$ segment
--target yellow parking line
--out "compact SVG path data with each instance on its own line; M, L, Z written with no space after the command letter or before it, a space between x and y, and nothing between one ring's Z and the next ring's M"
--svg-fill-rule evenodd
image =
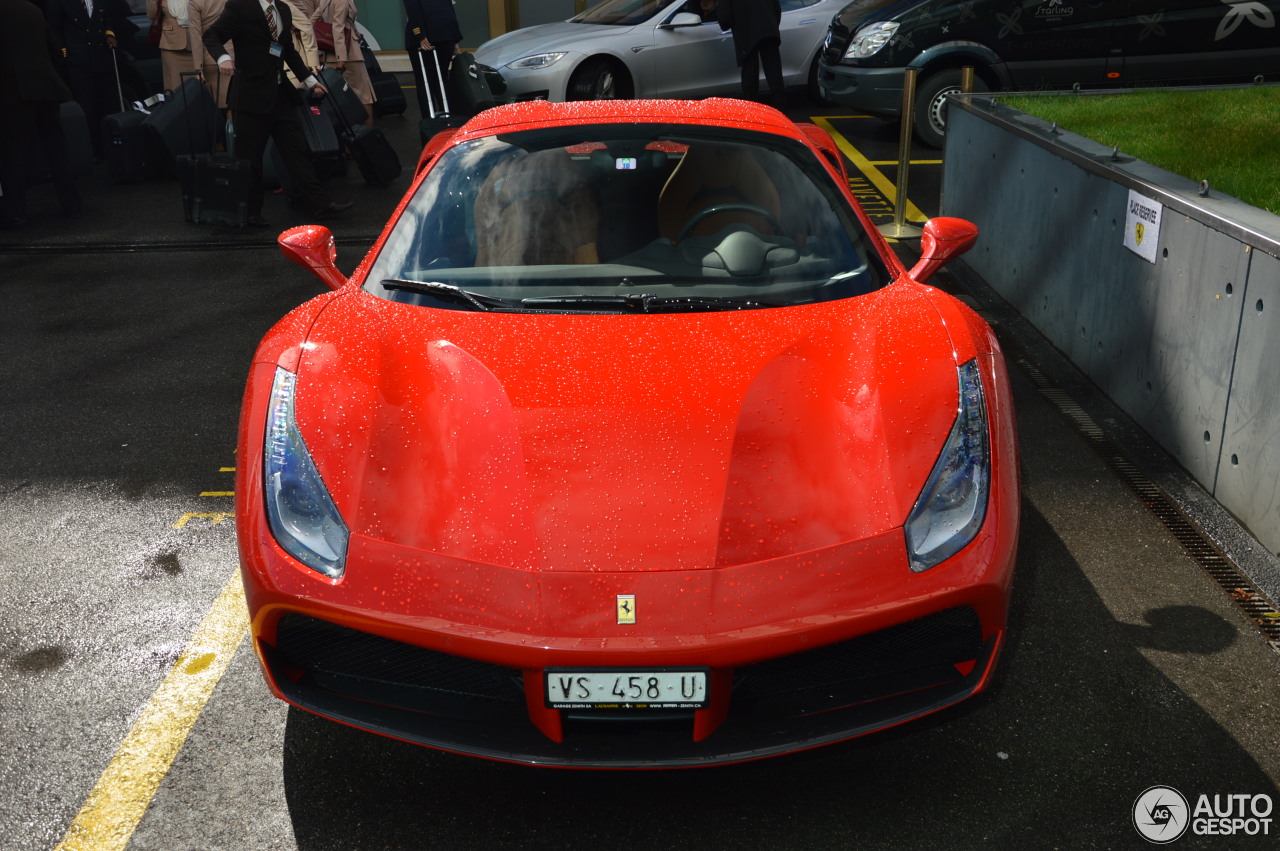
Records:
M205 491L200 493L200 497L227 497L234 496L234 491Z
M812 116L811 120L829 133L835 141L838 147L860 172L892 203L896 205L898 193L896 185L892 182L842 135L833 128L829 117ZM929 218L907 198L904 217L906 221L924 222Z
M245 598L238 569L191 637L184 650L134 724L55 851L124 849L248 629Z

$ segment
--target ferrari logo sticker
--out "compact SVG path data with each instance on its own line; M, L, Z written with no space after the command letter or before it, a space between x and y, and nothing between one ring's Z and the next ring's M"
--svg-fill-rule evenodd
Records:
M628 595L617 595L617 624L636 624L636 599L634 594Z

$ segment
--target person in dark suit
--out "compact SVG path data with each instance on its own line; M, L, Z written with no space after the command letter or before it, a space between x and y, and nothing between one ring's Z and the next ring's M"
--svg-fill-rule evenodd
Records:
M741 68L741 80L744 97L751 100L759 100L759 75L762 65L771 96L776 100L782 97L784 86L780 55L780 33L781 11L780 0L718 0L716 12L721 29L732 32L738 64Z
M61 53L39 8L27 0L0 0L0 111L6 117L0 137L0 227L20 227L26 223L25 194L29 151L38 143L46 154L57 195L64 212L71 217L80 215L82 202L73 178L66 137L59 116L59 104L72 99L72 94L57 71L54 61L60 61Z
M138 29L129 20L130 10L125 0L45 0L45 15L54 38L65 59L65 68L73 95L85 112L96 157L103 156L101 122L106 115L120 111L122 97L118 81L115 52L118 44L128 44Z
M228 0L218 20L203 32L203 43L209 54L216 57L221 75L232 79L228 105L232 112L236 156L251 162L253 180L249 224L262 227L269 224L262 214L263 195L262 184L263 158L268 140L274 138L294 183L304 198L313 205L316 220L342 213L353 205L349 202L335 203L323 187L308 156L305 138L294 109L302 104L301 95L284 74L284 64L318 97L327 93L293 45L291 13L286 3L269 0ZM234 47L234 60L224 46L229 42Z
M415 88L422 118L429 117L430 113L427 93L422 86L424 75L423 55L433 58L439 71L439 76L428 69L426 75L436 110L443 111L443 102L438 81L447 81L450 64L463 37L453 6L453 0L403 0L407 18L405 30L405 47L413 66Z

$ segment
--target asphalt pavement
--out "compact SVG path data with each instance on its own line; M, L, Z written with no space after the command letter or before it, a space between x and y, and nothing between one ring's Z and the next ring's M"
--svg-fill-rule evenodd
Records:
M0 846L5 848L276 849L664 847L671 848L1145 848L1134 822L1140 795L1160 785L1182 793L1192 827L1172 847L1223 849L1274 847L1280 814L1260 809L1280 800L1280 658L1261 614L1243 607L1250 595L1276 600L1278 563L960 263L935 281L973 304L996 326L1011 362L1023 465L1023 526L1008 645L993 689L973 701L922 721L832 748L735 767L673 772L571 772L512 766L443 754L356 731L289 709L267 693L247 645L233 628L224 651L194 652L191 644L237 580L230 496L238 406L249 355L271 323L325 287L274 250L277 232L307 220L280 196L267 198L268 229L239 230L187 224L175 180L113 186L102 167L82 182L86 212L77 220L63 219L48 185L31 190L28 228L0 232L0 370ZM357 206L332 222L342 269L355 268L407 186L418 146L413 100L408 115L377 122L399 151L406 170L392 187L367 187L355 168L329 182L334 196ZM851 174L874 203L878 178L893 179L895 129L796 102L786 106L792 117L823 116L880 175ZM199 698L167 700L166 682L208 672L216 656L226 667ZM922 160L911 198L926 214L937 210L937 162ZM1240 824L1193 814L1203 797L1210 807L1246 807ZM1227 566L1207 570L1205 551Z

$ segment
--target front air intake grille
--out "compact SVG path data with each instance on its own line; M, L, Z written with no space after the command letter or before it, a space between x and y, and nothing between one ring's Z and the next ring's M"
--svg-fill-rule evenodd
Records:
M482 708L524 707L524 694L520 672L501 666L418 647L292 612L281 617L273 659L279 674L294 681L303 678L326 691L357 699L413 710L462 716Z
M739 669L734 701L766 704L778 711L812 712L826 710L959 679L958 664L975 660L982 652L981 626L976 612L968 608L955 608L864 636Z

